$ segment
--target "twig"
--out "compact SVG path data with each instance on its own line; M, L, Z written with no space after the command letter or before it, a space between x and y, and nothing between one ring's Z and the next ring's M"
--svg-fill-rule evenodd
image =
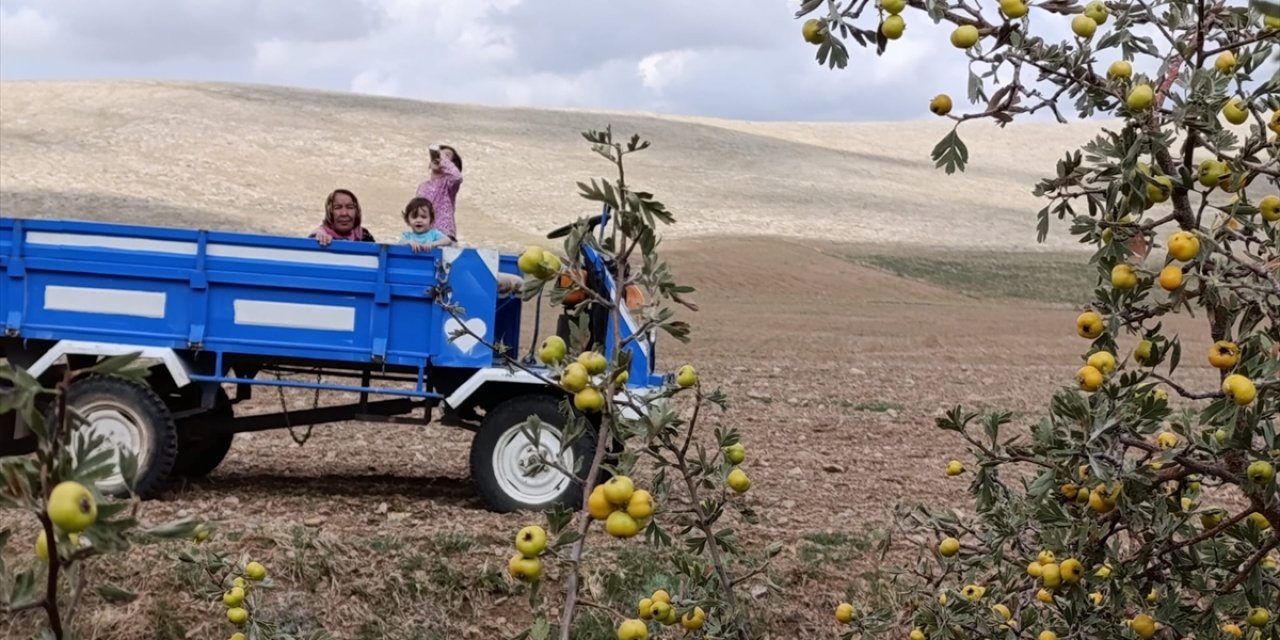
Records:
M1256 565L1273 549L1280 545L1280 536L1273 535L1269 541L1258 548L1250 558L1246 562L1244 566L1234 578L1218 591L1219 593L1225 595L1229 593L1243 582Z

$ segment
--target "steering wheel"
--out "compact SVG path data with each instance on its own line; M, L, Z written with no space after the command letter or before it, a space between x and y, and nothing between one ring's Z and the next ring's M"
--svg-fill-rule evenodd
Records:
M546 237L549 239L557 239L568 235L576 223L571 223L560 227L548 233ZM600 224L603 218L603 214L597 214L587 219L587 225L588 231L592 230Z

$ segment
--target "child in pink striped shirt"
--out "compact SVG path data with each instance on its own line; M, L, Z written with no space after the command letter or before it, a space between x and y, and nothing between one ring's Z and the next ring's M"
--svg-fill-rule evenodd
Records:
M416 196L428 199L432 204L435 214L435 228L439 229L452 240L456 242L457 238L455 215L456 198L462 182L462 160L453 147L446 145L431 145L430 150L430 176L417 187Z

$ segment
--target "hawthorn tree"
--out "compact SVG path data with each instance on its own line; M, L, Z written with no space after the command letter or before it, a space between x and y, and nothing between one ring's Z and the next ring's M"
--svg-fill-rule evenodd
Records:
M1075 317L1074 330L1082 339L1081 362L1064 372L1064 387L1053 395L1046 415L1024 433L1011 429L1011 413L978 414L954 407L935 426L962 436L974 462L971 518L946 508L899 507L897 521L923 541L917 562L902 573L914 579L910 602L893 625L849 602L836 611L847 637L910 633L910 638L1275 638L1279 588L1274 551L1280 542L1280 502L1274 477L1280 361L1280 77L1265 74L1280 41L1280 11L1273 5L1246 6L1214 0L1043 1L805 0L796 15L820 65L846 69L853 44L890 56L916 20L950 24L950 44L969 61L968 113L960 113L950 96L937 95L928 108L956 124L931 153L948 175L964 169L970 153L960 136L962 123L983 118L1003 125L1036 112L1118 119L1082 148L1068 152L1033 191L1047 203L1039 212L1038 241L1044 241L1053 219L1069 221L1068 232L1096 248L1088 260L1098 269L1091 302ZM1204 318L1211 349L1183 350L1181 338L1163 328L1171 313ZM1048 24L1064 25L1073 34L1056 43L1042 36ZM1185 365L1190 362L1216 374L1211 382Z

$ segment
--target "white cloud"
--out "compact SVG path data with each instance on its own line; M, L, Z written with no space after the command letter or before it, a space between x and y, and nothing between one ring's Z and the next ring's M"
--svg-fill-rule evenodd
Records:
M951 93L959 110L967 108L968 57L948 43L949 24L937 24L918 11L909 11L906 33L880 56L851 42L850 68L835 71L815 62L815 48L801 40L796 0L295 0L0 0L0 78L164 78L238 80L448 101L662 111L750 119L832 120L931 118L925 106L936 92ZM1031 30L1052 45L1070 37L1070 18L1032 9ZM1094 69L1101 73L1121 53L1112 49L1098 54ZM1153 73L1160 63L1145 57L1134 64L1137 73ZM875 12L866 12L858 25L875 29ZM1095 43L1114 27L1114 21L1097 32Z
M57 22L31 7L21 7L12 11L0 4L0 40L5 48L17 52L35 50L55 44L59 29Z

